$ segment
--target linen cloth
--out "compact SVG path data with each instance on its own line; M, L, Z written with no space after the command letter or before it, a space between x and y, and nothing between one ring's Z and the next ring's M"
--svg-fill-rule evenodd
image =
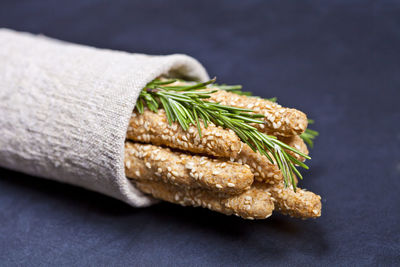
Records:
M162 74L170 76L202 81L208 79L208 75L200 63L189 56L178 54L163 56L153 56L94 48L60 41L27 33L21 33L6 29L0 29L0 166L32 175L84 187L124 201L133 206L142 207L150 205L154 201L138 191L124 175L124 143L129 119L140 91L147 83Z

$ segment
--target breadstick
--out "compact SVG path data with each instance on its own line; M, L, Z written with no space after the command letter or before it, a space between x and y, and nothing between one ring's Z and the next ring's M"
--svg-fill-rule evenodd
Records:
M289 137L279 137L278 139L288 145L296 149L304 154L308 155L309 153L307 146L301 137L297 135ZM286 150L288 153L297 159L301 161L305 161L305 158L301 156L300 155L288 150Z
M277 165L271 163L266 156L262 155L258 152L254 152L248 145L244 144L243 143L243 147L237 158L236 162L243 163L249 165L254 175L254 178L258 181L262 181L267 183L272 184L278 183L284 179L281 172Z
M253 181L253 175L249 167L241 164L220 159L212 159L205 157L187 154L179 152L174 152L167 148L152 145L126 142L125 145L125 169L127 177L139 180L161 180L181 187L190 188L202 188L217 192L222 192L232 194L238 194L249 188Z
M149 142L156 145L163 145L188 151L193 153L206 154L219 157L234 159L236 162L248 164L258 181L265 181L272 184L278 181L282 180L282 175L278 167L274 165L264 156L257 152L255 152L248 146L240 141L236 135L231 131L218 127L210 125L206 128L202 127L202 139L198 135L197 127L191 126L187 132L183 131L181 127L174 122L171 126L168 124L164 110L160 109L157 114L146 109L143 114L133 113L130 122L126 138L134 141ZM208 139L213 139L212 146L207 144Z
M214 156L232 159L237 162L249 165L255 177L259 181L264 181L273 184L283 179L280 171L278 167L270 162L268 158L253 150L247 145L241 142L233 132L211 125L207 128L202 127L202 133L204 136L200 139L196 128L192 125L187 132L183 131L179 125L174 124L170 126L167 121L165 111L161 110L157 113L145 109L144 114L133 113L127 135L128 139L136 141L147 142L157 145L163 145L188 151L194 153L208 154ZM207 139L212 139L214 130L215 132L212 143L218 146L203 145ZM199 140L203 140L203 143L199 143Z
M225 158L236 157L240 150L242 145L241 141L233 131L224 129L210 123L206 129L201 122L201 127L202 137L200 137L196 126L191 125L187 131L183 130L178 123L173 123L169 125L164 109L159 109L158 114L146 109L142 115L134 111L131 117L127 134L127 139L158 145L162 145L187 151L198 154L203 154Z
M269 192L252 187L250 189L239 195L235 195L231 196L223 194L216 194L216 193L201 189L184 189L167 183L152 181L136 181L136 187L143 192L149 194L158 199L186 206L202 207L228 215L234 214L246 219L264 219L269 217L274 209L274 205L271 199Z
M261 131L270 134L281 136L289 136L298 135L304 132L307 127L308 122L305 114L297 109L285 108L278 104L264 99L236 94L222 90L221 89L211 95L210 101L219 102L224 105L254 110L255 112L265 116L265 124L251 124Z
M317 195L312 192L299 188L296 189L296 192L290 187L285 188L283 182L270 186L260 183L254 183L254 186L260 189L263 189L270 192L276 208L280 213L291 216L301 218L316 218L321 216L321 197Z
M216 102L220 102L221 104L236 107L250 109L260 114L265 115L265 124L251 124L256 127L261 131L270 134L280 136L287 136L299 135L304 132L307 127L308 123L306 115L302 112L296 109L282 107L281 105L265 99L240 95L223 90L219 90L212 94L209 101ZM168 85L169 86L173 85L175 86L192 84L189 82L180 80ZM214 86L209 89L218 89L218 87ZM162 80L166 80L164 77Z

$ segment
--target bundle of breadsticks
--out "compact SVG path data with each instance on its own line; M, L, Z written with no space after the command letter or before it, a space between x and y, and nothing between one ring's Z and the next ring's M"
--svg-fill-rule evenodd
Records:
M294 184L285 182L285 171L281 165L271 159L271 152L262 155L250 141L245 143L241 136L230 128L227 122L224 127L197 118L197 123L184 123L178 119L172 120L170 108L161 96L156 103L148 102L139 100L130 120L125 147L125 169L126 175L138 189L154 198L186 206L198 206L229 215L233 214L246 219L264 219L269 217L274 210L287 215L300 218L315 218L321 216L321 196L297 187L297 180L294 174ZM211 84L204 88L200 88L200 92L209 90L209 94L202 99L209 102L240 109L245 109L262 116L258 116L263 123L249 123L250 127L254 127L260 132L274 137L301 154L286 149L286 153L302 163L305 159L303 155L308 155L308 149L301 136L307 128L308 122L305 114L295 109L285 108L270 100L249 96L232 91L224 90L224 86ZM181 86L187 86L189 93L197 87L196 83L158 78L158 87L166 86L176 95L182 94ZM147 92L157 94L157 89L147 89ZM147 99L148 95L144 94L143 99ZM175 106L180 110L180 105Z

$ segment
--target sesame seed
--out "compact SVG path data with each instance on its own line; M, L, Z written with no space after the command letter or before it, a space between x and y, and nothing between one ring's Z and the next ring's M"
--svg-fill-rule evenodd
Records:
M138 171L135 171L135 174L138 178L140 175L140 171L136 170Z
M230 187L235 187L235 184L231 183L227 183L227 186Z
M193 162L188 162L185 166L185 168L189 169L193 169L194 167L194 166Z
M148 162L145 163L146 167L150 169L151 168L151 164Z
M223 187L219 184L216 184L216 188L221 189Z

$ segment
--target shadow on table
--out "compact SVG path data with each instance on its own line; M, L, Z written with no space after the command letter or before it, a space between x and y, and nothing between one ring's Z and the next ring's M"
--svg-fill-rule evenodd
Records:
M161 203L148 208L140 209L133 208L122 202L97 193L73 186L30 176L0 168L0 193L5 194L4 189L9 194L22 194L26 196L34 195L33 200L56 202L60 208L73 209L77 213L90 212L102 217L109 217L123 220L127 217L137 220L140 216L142 221L154 222L153 228L157 228L161 224L175 231L199 232L211 240L216 239L220 242L239 242L241 247L251 246L252 253L257 254L259 259L278 256L286 253L287 250L296 250L302 253L318 256L323 255L329 250L321 224L316 220L303 221L276 214L267 220L251 221L232 216L227 216L210 211L206 209L183 207L167 203ZM126 228L121 228L114 231L122 231Z

